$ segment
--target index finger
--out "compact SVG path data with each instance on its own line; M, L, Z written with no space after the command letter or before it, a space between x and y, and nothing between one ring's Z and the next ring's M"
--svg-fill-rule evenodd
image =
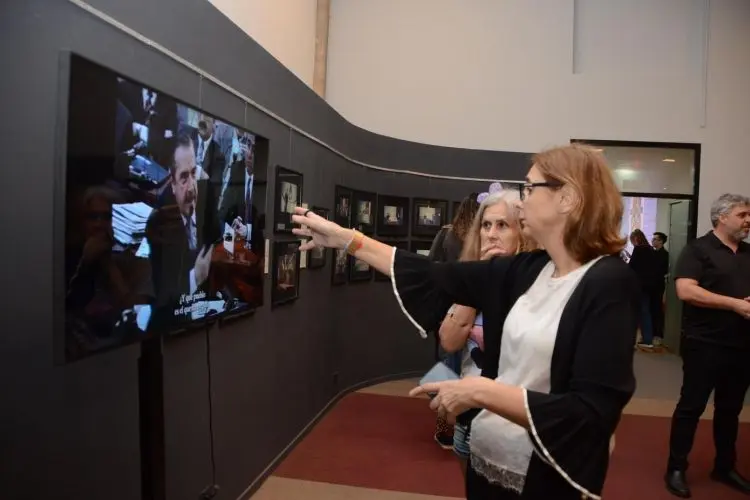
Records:
M313 229L316 229L320 227L320 223L328 220L321 217L308 209L300 207L295 207L295 212L292 216L292 222L301 226L307 226ZM304 215L307 211L307 215Z
M419 386L415 388L410 391L409 396L412 397L418 396L424 394L433 394L438 393L442 386L442 382L434 382L432 383L427 383Z

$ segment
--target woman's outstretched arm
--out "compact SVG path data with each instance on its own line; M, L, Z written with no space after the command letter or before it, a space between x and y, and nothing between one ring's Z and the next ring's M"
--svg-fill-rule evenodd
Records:
M295 213L292 217L293 222L302 227L293 229L294 234L312 238L312 240L302 245L301 250L308 250L316 246L320 246L329 248L346 249L356 258L365 262L383 274L390 276L393 258L394 248L364 235L354 230L342 227L324 218L305 208L295 207Z

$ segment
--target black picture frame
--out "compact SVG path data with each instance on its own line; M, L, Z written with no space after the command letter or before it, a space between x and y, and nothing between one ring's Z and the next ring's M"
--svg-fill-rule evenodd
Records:
M377 224L377 234L380 236L408 236L410 219L410 198L384 195L378 195L377 202L378 215ZM394 220L399 221L394 224Z
M410 251L413 253L419 254L424 256L428 255L432 245L432 241L426 240L411 240L410 245Z
M377 212L377 194L370 192L354 190L352 197L351 227L360 231L361 233L369 235L375 232Z
M349 256L349 282L354 283L358 282L361 283L371 281L373 276L373 268L367 263L352 256Z
M334 286L343 285L348 282L349 274L349 257L345 249L333 249L331 253L332 264L331 269L331 284Z
M351 211L353 190L344 186L336 185L335 188L335 194L333 220L336 224L347 228L351 227Z
M412 227L411 231L413 236L435 236L444 225L448 224L448 202L444 200L418 198L414 198L412 204ZM427 218L426 212L432 210L432 218Z
M277 165L275 179L274 214L274 233L291 233L294 225L291 218L294 207L301 206L303 194L303 174Z
M271 302L272 308L293 302L299 298L300 270L300 255L299 248L302 243L298 240L292 240L290 241L274 241L273 246L273 266L271 270L272 285ZM293 267L291 271L291 276L285 275L290 271L282 269L282 265L289 265L290 263Z
M308 251L307 266L308 269L319 269L325 267L327 253L327 249L322 247L316 247L313 249ZM314 213L330 221L330 209L313 206L311 209Z
M408 251L410 249L408 240L394 240L382 239L381 242L387 245L400 249ZM379 282L389 282L391 281L390 277L374 269L374 281Z

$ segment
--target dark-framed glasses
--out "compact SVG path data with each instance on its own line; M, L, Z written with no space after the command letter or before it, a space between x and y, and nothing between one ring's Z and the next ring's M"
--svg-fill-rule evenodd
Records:
M532 193L534 188L541 187L545 187L555 189L562 187L563 183L558 181L545 181L541 182L527 182L523 183L520 192L521 200L525 199Z

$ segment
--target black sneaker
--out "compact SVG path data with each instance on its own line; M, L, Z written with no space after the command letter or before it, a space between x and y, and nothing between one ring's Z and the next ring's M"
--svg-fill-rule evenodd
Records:
M440 447L446 450L453 450L453 435L443 432L436 432L434 436L435 441L437 442Z

